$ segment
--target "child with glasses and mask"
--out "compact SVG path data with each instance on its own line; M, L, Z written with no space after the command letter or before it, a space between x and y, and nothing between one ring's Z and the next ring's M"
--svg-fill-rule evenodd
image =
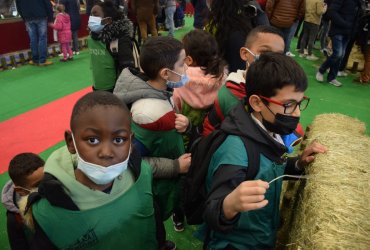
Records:
M206 183L208 195L204 217L209 234L206 243L210 249L274 249L277 230L279 226L279 205L282 182L282 178L269 185L269 181L284 174L301 175L304 171L305 166L314 160L316 153L326 153L326 148L317 142L308 145L300 157L286 158L287 148L284 144L281 136L293 132L299 121L302 112L307 106L309 98L304 96L304 92L307 88L307 78L302 68L292 59L280 53L269 52L260 55L259 60L250 65L246 78L246 99L231 110L229 115L221 125L221 129L230 135L226 139L214 153L210 162ZM249 146L258 149L259 155L259 167L256 175L253 180L246 180L248 165L248 157L241 137L248 138Z
M132 144L131 117L127 106L113 94L105 91L95 91L80 98L74 106L71 117L70 130L65 131L65 146L53 152L46 162L44 178L40 183L38 193L29 199L25 214L32 219L29 224L33 231L32 249L158 249L162 221L157 219L157 213L153 202L152 183L152 170L149 164L142 160Z
M7 211L6 215L7 217L7 230L9 242L11 249L20 250L29 248L26 236L26 233L24 223L20 209L20 202L21 198L27 196L31 193L36 191L39 184L44 175L44 160L34 153L22 153L15 156L10 162L8 170L8 173L11 179L4 185L2 192L2 202Z

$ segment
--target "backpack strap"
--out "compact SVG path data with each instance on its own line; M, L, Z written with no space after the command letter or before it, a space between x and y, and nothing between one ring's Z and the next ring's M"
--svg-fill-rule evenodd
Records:
M242 136L240 137L244 144L245 149L247 153L248 159L248 166L245 180L253 180L256 176L260 168L260 155L261 151L258 148L255 143L251 142L252 141L248 138Z

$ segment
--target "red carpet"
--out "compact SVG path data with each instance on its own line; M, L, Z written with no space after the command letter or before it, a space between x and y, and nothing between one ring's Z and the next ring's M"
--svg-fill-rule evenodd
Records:
M0 124L1 137L0 140L0 147L2 150L2 155L0 158L0 174L6 172L10 159L19 153L28 152L39 153L56 144L64 139L64 131L69 128L69 120L73 106L78 99L85 94L91 91L91 87L89 87L47 104L1 123Z

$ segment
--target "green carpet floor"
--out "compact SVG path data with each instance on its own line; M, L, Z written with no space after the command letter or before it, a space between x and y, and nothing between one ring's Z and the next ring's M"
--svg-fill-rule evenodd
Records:
M74 61L65 63L58 62L58 59L52 59L55 64L51 66L47 67L23 66L16 69L0 72L0 122L1 122L38 107L91 85L91 77L89 69L89 56L86 50L76 57ZM303 112L301 121L304 126L308 125L316 115L324 113L342 113L357 118L362 121L367 125L367 134L370 135L369 127L370 121L370 86L363 86L352 83L352 79L356 76L351 74L347 77L337 79L343 82L343 87L339 88L330 85L326 83L319 83L314 79L314 75L322 59L316 62L312 62L296 57L298 62L303 66L309 79L309 87L305 94L311 98L310 106ZM184 232L178 233L173 230L171 221L166 222L168 238L174 240L177 244L179 250L197 249L201 249L201 243L192 237L193 227L186 227ZM0 205L0 249L9 249L6 232L5 209ZM180 30L176 31L176 37L181 38L184 34L192 29L192 19L187 17L186 20L186 27ZM65 143L61 142L42 153L41 155L45 160L51 153ZM2 187L9 178L7 173L0 175L0 187ZM296 42L294 39L291 48L295 48ZM318 50L313 52L320 57ZM165 35L166 31L161 33Z

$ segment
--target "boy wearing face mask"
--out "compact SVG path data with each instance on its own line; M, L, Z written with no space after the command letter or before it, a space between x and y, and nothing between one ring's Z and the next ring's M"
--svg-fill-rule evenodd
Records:
M91 67L93 83L93 90L103 90L113 92L116 81L122 70L126 67L136 67L137 66L135 55L133 51L134 44L133 40L133 26L131 22L122 12L118 11L111 1L104 1L97 4L92 8L88 23L88 27L91 32L88 41L88 46L91 57Z
M22 153L15 156L10 162L8 170L8 173L11 179L4 185L2 192L2 203L7 210L7 230L10 247L14 250L19 250L28 249L29 247L26 236L24 222L21 213L19 204L21 197L27 196L32 192L36 191L39 184L44 175L43 171L45 162L38 155L31 153Z
M212 156L209 167L206 182L208 195L204 217L209 233L209 237L207 242L209 249L273 249L275 245L276 234L279 227L279 206L282 178L270 184L271 180L284 174L301 175L304 171L304 167L315 159L314 154L326 152L326 148L317 142L308 145L300 157L286 158L287 149L284 144L281 136L293 132L299 121L301 111L307 107L310 98L303 96L307 86L307 79L303 70L293 59L282 54L269 52L261 55L258 61L251 65L246 76L246 91L247 95L245 103L240 102L231 112L221 125L221 129L229 135ZM246 180L248 165L248 157L241 137L248 137L249 144L260 151L259 168L254 180Z
M142 161L132 145L131 119L129 111L126 105L112 94L104 91L97 91L88 94L79 99L73 109L70 124L71 130L65 132L65 140L67 145L54 152L48 159L45 165L45 176L39 187L38 194L28 200L28 206L32 209L26 209L26 215L32 215L34 232L32 244L33 249L133 249L158 249L157 235L161 226L161 221L157 224L152 192L152 171L148 163Z
M189 126L189 121L187 117L178 113L173 101L172 96L173 87L181 86L185 84L187 80L186 74L185 51L181 42L171 37L154 37L148 39L141 48L140 63L142 72L131 68L124 69L117 82L114 93L130 107L133 120L132 126L135 137L135 144L140 150L142 156L159 157L163 157L171 159L176 159L181 156L190 162L190 154L185 154L184 144L181 133L185 132ZM160 206L163 220L169 218L173 209L177 202L177 185L178 179L176 175L172 180L154 180L154 191Z

